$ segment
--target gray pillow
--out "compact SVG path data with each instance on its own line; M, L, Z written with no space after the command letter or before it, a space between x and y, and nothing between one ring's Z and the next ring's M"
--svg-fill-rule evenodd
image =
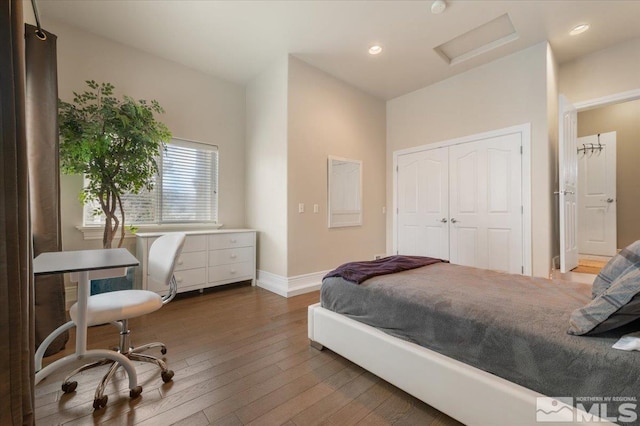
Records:
M630 301L604 321L587 333L587 335L593 335L609 331L628 324L640 318L640 293L638 293ZM640 324L637 329L640 330Z
M625 248L611 259L599 273L593 283L592 290L592 297L594 298L601 294L609 288L614 280L620 276L629 268L640 263L640 240L633 243Z
M610 330L629 323L640 317L639 305L636 296L640 294L640 264L635 264L625 270L623 274L616 278L606 290L595 298L587 305L574 311L571 315L568 333L575 335L594 334Z

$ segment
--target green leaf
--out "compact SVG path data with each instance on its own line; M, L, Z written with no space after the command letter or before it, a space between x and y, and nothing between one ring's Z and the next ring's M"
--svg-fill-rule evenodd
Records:
M97 201L103 206L111 206L111 196L119 197L126 193L137 193L143 189L152 189L158 169L157 159L166 148L166 142L171 139L171 133L165 125L155 119L154 115L165 112L156 101L136 100L126 95L119 99L113 96L115 88L111 83L98 83L92 79L85 81L89 89L81 93L74 92L73 102L66 102L62 100L58 101L60 145L60 164L62 172L66 174L84 174L90 182L80 195L81 202ZM110 218L108 211L103 212Z

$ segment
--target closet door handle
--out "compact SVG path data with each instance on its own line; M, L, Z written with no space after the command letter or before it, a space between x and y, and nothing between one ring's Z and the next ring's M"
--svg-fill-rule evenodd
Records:
M451 218L451 223L455 223L454 224L458 222L460 222L454 218Z
M436 219L436 221L443 223L447 223L447 219L445 218L443 218L439 220Z

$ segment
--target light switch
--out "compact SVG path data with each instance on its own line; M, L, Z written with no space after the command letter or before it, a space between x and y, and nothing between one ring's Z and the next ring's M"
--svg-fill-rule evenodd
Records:
M318 204L314 204L313 208L313 212L316 213L320 212L319 211L319 206Z
M386 206L383 206L382 209L382 214L386 214Z
M298 212L300 213L304 213L305 209L304 203L299 203L298 208Z

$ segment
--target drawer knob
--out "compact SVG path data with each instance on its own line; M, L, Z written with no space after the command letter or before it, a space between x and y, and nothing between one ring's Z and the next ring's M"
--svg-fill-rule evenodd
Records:
M183 262L182 258L179 258L177 262L178 265L182 265L183 263Z
M176 276L176 281L179 283L183 282L183 278L179 276L177 278Z
M236 243L238 241L235 239L230 239L231 244L232 243Z
M236 254L232 254L229 256L233 259L234 259L238 256Z
M230 272L231 274L235 274L236 272L236 270L231 270Z

